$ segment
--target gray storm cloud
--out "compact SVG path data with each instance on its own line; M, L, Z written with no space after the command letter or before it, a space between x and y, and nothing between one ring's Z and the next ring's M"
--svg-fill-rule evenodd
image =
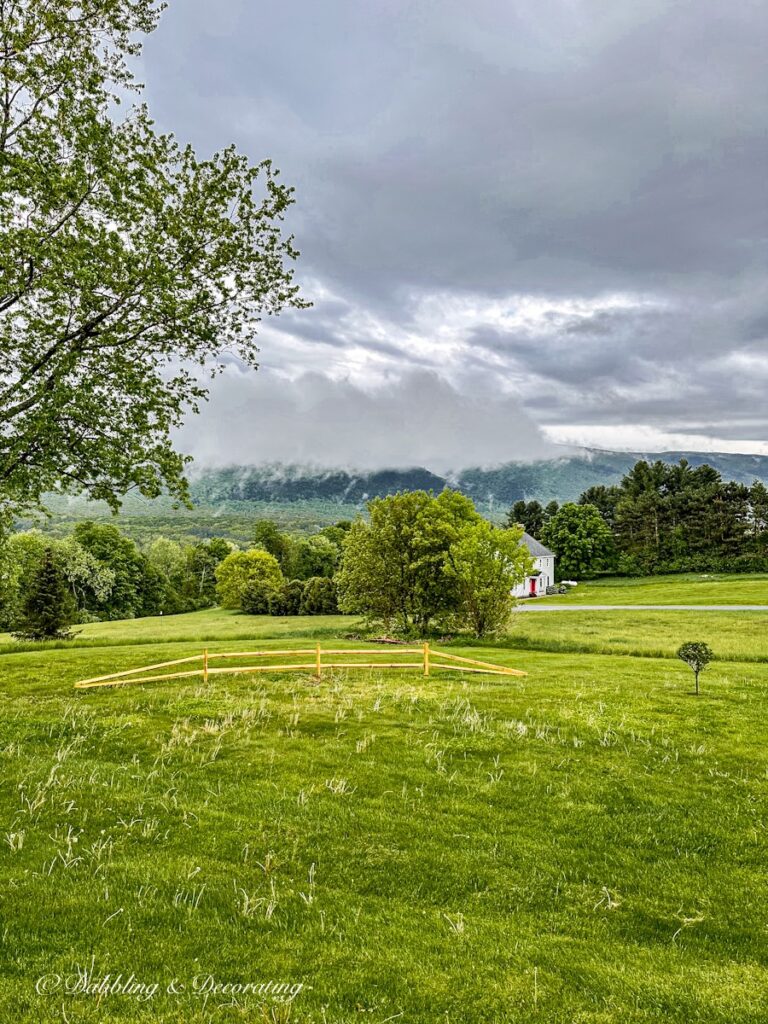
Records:
M275 462L329 466L349 466L359 469L419 466L443 473L469 466L548 457L563 453L543 437L538 427L514 399L484 394L479 385L468 392L459 392L435 374L417 370L375 389L364 389L348 381L334 381L319 373L306 374L293 381L266 372L248 373L233 369L214 383L209 404L180 432L179 445L194 457L197 467Z
M142 73L157 121L206 151L234 142L254 159L271 156L298 193L289 221L302 254L298 270L315 307L264 333L263 367L295 377L303 371L354 381L362 398L357 406L354 389L344 402L377 430L363 410L372 381L432 369L472 406L472 374L482 375L499 410L516 394L518 411L566 437L574 423L602 438L616 424L627 446L647 432L768 440L764 398L768 364L768 135L767 6L748 0L700 0L694 3L581 0L478 0L474 3L395 0L387 3L219 0L214 18L209 0L174 0L146 51ZM526 298L544 307L535 327L488 306L524 304ZM444 350L439 345L464 299L462 329ZM389 455L379 436L358 443ZM341 451L349 439L327 437L332 451ZM449 449L461 441L449 432Z

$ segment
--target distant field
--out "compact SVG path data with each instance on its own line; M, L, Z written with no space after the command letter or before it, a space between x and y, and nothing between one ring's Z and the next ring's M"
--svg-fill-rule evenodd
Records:
M631 606L617 611L580 610L578 605L566 615L518 613L514 616L510 635L504 643L509 647L544 651L595 654L627 654L640 656L673 657L682 642L689 640L702 640L710 644L718 658L737 661L768 661L768 611L721 612L709 611L653 611L633 612Z
M617 577L582 582L566 595L537 599L538 602L577 604L762 604L768 605L768 574L743 574L725 575L703 574L684 574L639 578Z
M268 637L304 637L319 638L340 635L357 629L358 621L355 616L302 616L280 617L246 615L218 608L183 614L87 624L73 627L77 635L73 641L50 644L49 648L62 648L163 643L171 643L194 640L200 644L206 641L225 640L244 640ZM40 645L21 645L8 634L0 634L0 653L29 649L40 649Z
M738 660L761 651L760 615L668 612L635 614L520 615L506 645L467 646L464 653L527 669L529 678L516 680L374 671L336 672L317 685L305 675L242 677L74 692L75 679L199 652L204 637L211 650L296 646L353 631L354 619L252 619L221 612L87 626L75 647L0 654L2 713L0 720L0 1019L30 1023L340 1024L397 1021L431 1024L667 1024L762 1024L766 1019L768 912L766 802L768 795L768 665ZM34 991L38 977L71 974L79 965L99 975L124 973L162 984L152 1001ZM729 658L710 666L697 701L685 666L667 657L524 649L568 644L669 655L678 640L701 636ZM235 983L271 979L305 985L289 1008L248 996L203 998L190 989L195 974ZM174 995L166 990L174 978L187 987Z

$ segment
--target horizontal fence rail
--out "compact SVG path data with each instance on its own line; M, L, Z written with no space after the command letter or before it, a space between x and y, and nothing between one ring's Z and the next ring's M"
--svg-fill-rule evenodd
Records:
M467 673L520 677L527 676L526 672L487 662L455 655L433 648L428 642L417 646L399 646L394 650L351 648L323 649L318 643L314 648L304 649L209 653L206 648L201 654L79 681L73 685L78 689L139 684L177 679L200 678L207 683L212 675L299 671L311 673L315 679L322 679L322 669L420 669L427 678L433 670L457 671ZM238 665L211 667L211 662L218 659L261 659L302 658L306 656L313 660L287 663ZM418 661L384 661L328 660L338 658L381 656L385 654L391 659L393 655L420 656ZM196 663L201 667L160 674L144 674Z

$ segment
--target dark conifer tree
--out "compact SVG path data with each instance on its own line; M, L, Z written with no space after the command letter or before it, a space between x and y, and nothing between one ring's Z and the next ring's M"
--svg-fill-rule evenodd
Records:
M14 636L19 639L34 640L69 639L74 635L69 628L75 613L74 601L68 589L66 579L62 570L57 563L51 547L46 549L41 563L31 582L31 585L22 605L21 614L14 630Z

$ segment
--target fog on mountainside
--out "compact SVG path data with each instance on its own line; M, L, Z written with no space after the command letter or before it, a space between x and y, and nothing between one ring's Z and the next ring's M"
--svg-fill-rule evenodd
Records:
M485 388L481 380L470 380L461 392L431 370L414 371L379 386L363 387L349 380L332 380L320 373L307 373L292 381L275 372L245 373L231 366L211 390L210 402L202 407L198 416L191 416L178 436L179 447L193 456L196 468L207 469L226 466L271 463L353 467L364 471L406 466L424 466L442 475L472 466L555 457L564 450L546 439L536 422L513 397Z

